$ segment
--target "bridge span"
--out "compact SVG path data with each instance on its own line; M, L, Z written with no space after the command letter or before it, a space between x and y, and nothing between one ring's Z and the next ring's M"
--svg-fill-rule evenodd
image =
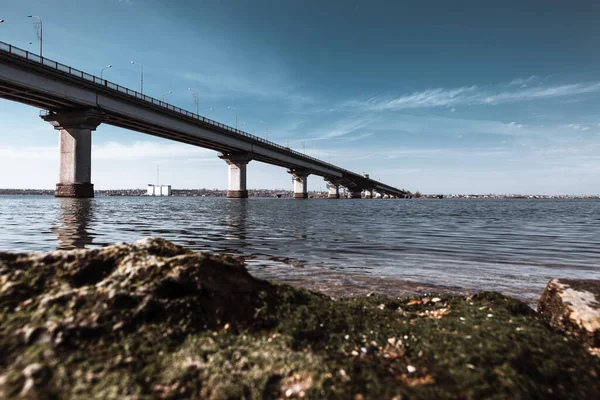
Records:
M248 194L246 186L246 168L249 161L254 160L286 168L294 178L294 198L308 198L307 179L310 174L323 177L328 185L330 198L340 198L340 186L346 187L352 198L360 198L363 191L367 197L374 197L374 191L385 197L408 197L410 193L345 169L190 112L143 94L8 44L0 41L0 98L27 104L42 109L40 116L59 131L60 174L55 193L59 197L93 197L94 192L91 180L91 154L92 132L103 123L210 149L220 152L220 157L229 165L229 180L227 196L234 198L246 198Z

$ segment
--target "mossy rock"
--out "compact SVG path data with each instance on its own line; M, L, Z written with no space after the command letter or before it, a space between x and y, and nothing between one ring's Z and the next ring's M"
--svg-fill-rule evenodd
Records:
M120 244L98 249L33 255L0 253L0 398L132 398L274 399L278 398L341 399L355 398L380 399L545 399L593 399L600 391L600 359L591 356L581 344L554 330L523 303L491 291L468 297L446 295L393 299L376 296L337 300L309 291L253 278L241 262L232 258L190 252L161 239L150 238L130 245Z

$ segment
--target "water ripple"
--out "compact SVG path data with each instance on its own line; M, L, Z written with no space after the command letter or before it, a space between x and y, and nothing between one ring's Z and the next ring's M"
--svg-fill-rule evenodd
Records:
M256 275L276 279L300 274L314 280L321 279L320 271L334 271L381 277L387 277L472 289L493 289L520 296L538 294L551 277L599 278L600 268L600 201L594 200L370 200L339 200L317 199L302 201L287 199L260 199L234 200L211 198L102 197L91 199L57 199L47 196L0 196L0 249L11 251L47 251L65 249L100 247L117 242L131 242L146 236L160 236L192 249L243 256Z

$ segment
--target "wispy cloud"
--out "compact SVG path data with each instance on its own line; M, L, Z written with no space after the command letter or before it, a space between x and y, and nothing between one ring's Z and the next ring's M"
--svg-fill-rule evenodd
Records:
M571 123L572 124L563 125L564 128L568 128L576 131L580 131L584 132L590 130L590 127L588 126L579 124Z
M147 158L178 158L182 157L197 158L200 156L205 156L201 158L217 159L214 151L186 144L170 142L165 143L149 141L139 141L129 144L124 144L116 142L110 142L99 145L94 145L92 149L93 157L99 159L124 159Z
M600 93L600 82L592 82L546 86L527 87L523 86L517 88L511 83L502 85L468 86L450 89L440 88L428 89L393 98L385 97L376 97L363 101L351 101L342 105L341 109L354 108L362 108L374 111L415 109L422 108L449 107L485 105L491 105L551 99L593 93Z
M369 137L373 135L373 133L366 133L360 135L346 138L347 141L355 141L363 139Z
M214 151L180 143L163 143L148 141L142 141L129 144L124 144L116 142L110 142L99 145L93 145L92 150L92 155L94 159L103 160L118 160L171 158L201 159L206 160L213 159L218 160ZM37 147L33 146L31 147L0 147L0 158L7 159L46 160L59 158L59 153L58 146Z
M365 127L373 122L373 118L369 118L359 117L361 118L342 119L320 129L319 131L310 133L305 141L307 142L312 141L317 141L337 138L348 135L360 129Z
M303 104L313 103L313 99L309 95L302 93L298 87L284 82L280 79L275 82L269 81L261 81L258 79L244 76L232 71L228 71L224 74L210 73L193 73L185 72L176 74L178 77L189 82L191 86L197 89L204 98L210 97L217 98L227 98L251 97L265 99L281 100Z
M533 75L527 78L517 78L511 81L510 84L513 85L526 85L531 83L534 81L538 80L540 78L536 75Z

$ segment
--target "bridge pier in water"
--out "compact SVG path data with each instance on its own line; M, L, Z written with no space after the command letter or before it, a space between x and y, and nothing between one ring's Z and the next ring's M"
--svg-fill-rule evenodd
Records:
M307 178L310 172L303 170L295 169L287 171L294 177L293 184L294 182L294 190L293 197L296 199L308 199L307 182Z
M94 189L91 180L91 155L92 133L102 122L102 113L93 109L83 109L81 110L68 110L42 115L42 119L50 123L59 133L60 168L59 181L56 185L55 197L94 197Z
M371 198L375 197L373 195L373 189L368 189L366 190L365 191L365 196L363 197L367 198Z
M349 189L350 196L349 197L349 198L354 199L360 199L362 194L362 190L360 189Z
M251 160L250 156L246 153L233 153L231 154L223 154L219 156L221 159L225 160L229 167L228 176L228 183L227 198L248 198L247 184L247 165Z
M339 183L338 183L334 181L327 181L328 191L329 191L328 196L328 198L333 199L339 199L340 197L339 189L340 187Z

